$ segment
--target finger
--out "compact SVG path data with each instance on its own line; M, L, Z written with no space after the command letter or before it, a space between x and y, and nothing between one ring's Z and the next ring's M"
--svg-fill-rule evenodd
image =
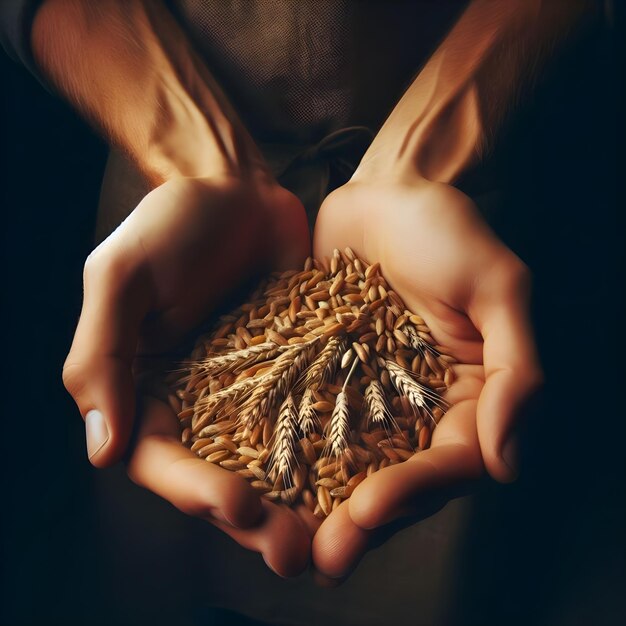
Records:
M479 440L486 468L493 478L502 482L508 482L515 479L519 471L517 453L516 428L526 405L541 386L543 377L540 367L529 315L529 278L525 270L519 269L501 282L497 291L486 294L480 289L477 294L477 302L474 306L476 324L484 339L483 358L486 381L478 402L477 419Z
M176 419L169 405L153 398L143 398L141 404L141 423L128 465L128 473L133 481L169 501L184 513L206 519L215 525L245 548L261 553L268 566L279 575L285 577L297 575L307 566L310 552L310 538L307 528L294 511L262 500L241 476L201 459L181 445Z
M324 520L314 537L312 547L312 557L315 569L325 577L332 579L341 579L345 577L357 566L360 559L367 549L373 532L357 525L352 519L349 512L349 500L343 502ZM320 583L325 586L326 581L320 577Z
M461 494L481 476L483 471L482 459L477 438L475 420L476 400L466 399L452 407L435 430L432 447L417 453L405 462L390 466L371 475L358 486L348 501L350 516L353 522L362 529L375 529L405 516L418 514L424 507L425 502L448 500Z
M215 525L226 533L243 547L261 554L266 564L278 575L285 578L296 576L306 569L309 562L311 541L308 530L296 512L284 505L277 505L262 498L261 503L263 513L259 521L255 526L244 529L234 528L221 522L213 521Z
M447 500L439 496L435 496L423 499L410 515L398 519L384 526L370 530L362 529L353 522L349 514L348 501L340 513L336 513L342 508L343 503L325 520L314 542L313 559L316 568L313 573L315 582L322 587L336 587L343 583L355 570L366 553L379 547L399 532L434 514L444 506Z
M201 459L181 444L176 419L170 407L161 401L151 398L144 398L141 402L141 423L127 468L129 475L134 482L164 498L186 514L204 518L217 518L233 526L244 528L256 523L262 515L260 499L247 482L238 475Z
M72 345L64 366L63 375L64 384L76 402L85 421L88 454L91 462L98 467L107 466L119 460L126 448L130 436L134 411L135 390L131 366L136 348L139 328L150 306L149 282L146 277L134 272L116 246L110 246L108 250L96 251L85 264L83 307Z

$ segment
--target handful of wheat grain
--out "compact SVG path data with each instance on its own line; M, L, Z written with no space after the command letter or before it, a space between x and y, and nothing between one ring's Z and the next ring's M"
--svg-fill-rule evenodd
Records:
M366 476L391 464L401 462L429 446L431 432L448 407L441 395L453 381L452 359L443 347L435 345L424 320L406 309L400 297L388 286L377 263L368 265L347 248L324 263L309 258L303 270L273 274L259 286L248 303L220 318L215 331L199 338L189 361L167 378L172 391L170 400L182 423L182 442L206 460L243 475L264 497L291 505L301 500L318 517L326 517Z

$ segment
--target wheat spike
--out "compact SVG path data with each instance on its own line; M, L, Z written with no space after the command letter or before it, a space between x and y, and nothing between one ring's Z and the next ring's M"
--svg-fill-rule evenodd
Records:
M266 414L275 401L286 395L301 372L307 364L314 345L319 339L315 339L307 343L296 344L278 358L270 371L262 377L259 383L241 409L241 416L246 422L249 428L253 428L261 417Z
M346 342L344 338L338 336L334 336L329 339L327 343L306 371L302 382L302 386L307 389L312 389L316 390L320 388L324 382L332 377L341 358L346 348Z
M445 410L448 404L437 393L413 379L411 375L393 361L386 359L384 364L389 374L392 383L400 395L405 395L413 408L419 413L419 408L427 413L436 426L437 423L426 401L430 401L434 404Z
M307 366L312 354L314 345L318 342L318 338L308 343L296 344L292 359L285 359L285 364L281 366L282 370L276 373L276 394L280 397L286 396L288 392L294 384L300 374ZM279 358L277 362L277 367L281 359Z
M295 454L295 446L297 430L298 427L296 406L291 394L288 394L279 411L272 447L272 452L268 461L268 475L273 475L275 480L282 476L285 486L288 488L292 486L294 466L293 465L297 460Z
M216 376L227 371L237 372L258 362L271 359L287 349L287 346L280 346L271 342L268 342L254 346L251 346L243 349L221 355L209 357L192 365L207 375Z
M345 451L348 446L350 435L350 421L348 397L345 390L359 362L359 357L356 356L343 384L341 391L337 394L335 404L329 424L330 429L325 447L323 452L323 456L333 456L338 457Z
M404 324L401 329L407 337L412 348L416 350L423 356L426 350L437 356L439 355L439 352L430 344L419 336L415 328L409 324Z
M205 396L197 401L194 406L195 412L194 418L192 426L195 433L202 428L222 410L228 406L233 405L262 381L263 377L254 378L252 377L238 381L231 385L220 390L213 394Z
M298 413L298 419L301 431L304 436L307 437L314 432L317 432L320 426L319 419L313 407L314 400L313 393L313 389L309 388L305 392L300 402Z
M371 380L367 387L364 395L366 412L369 427L381 426L385 426L390 417L390 412L387 405L384 390L380 382L376 380Z
M327 438L327 443L324 451L323 456L340 456L347 449L350 434L349 415L349 407L346 392L343 390L337 394L335 405L330 420L330 431Z

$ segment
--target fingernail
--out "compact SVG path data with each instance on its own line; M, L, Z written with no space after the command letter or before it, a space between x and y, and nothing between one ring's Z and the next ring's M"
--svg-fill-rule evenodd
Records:
M502 458L513 474L512 479L513 481L519 475L519 443L518 438L515 434L511 434L507 439L502 449Z
M107 442L109 438L109 431L104 417L100 411L94 409L89 411L85 417L86 438L88 455L90 459L97 454L100 450Z

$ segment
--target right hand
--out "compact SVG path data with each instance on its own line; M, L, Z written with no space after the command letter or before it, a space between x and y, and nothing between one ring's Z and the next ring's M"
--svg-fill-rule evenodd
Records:
M110 466L126 454L135 416L136 393L133 365L138 352L143 354L170 349L208 316L220 300L241 282L259 272L300 266L310 251L310 240L304 208L295 196L265 176L259 180L243 180L236 178L182 178L169 181L150 192L130 215L88 258L85 264L83 308L70 352L63 367L63 381L86 421L87 449L91 463L98 467ZM139 425L137 443L129 458L128 472L134 481L167 499L185 512L207 518L226 530L242 544L262 552L275 571L283 575L296 573L305 565L310 545L310 536L293 511L268 509L243 478L201 460L181 445L176 416L153 401L148 401L143 412L146 421ZM261 523L253 530L237 530L251 525Z

